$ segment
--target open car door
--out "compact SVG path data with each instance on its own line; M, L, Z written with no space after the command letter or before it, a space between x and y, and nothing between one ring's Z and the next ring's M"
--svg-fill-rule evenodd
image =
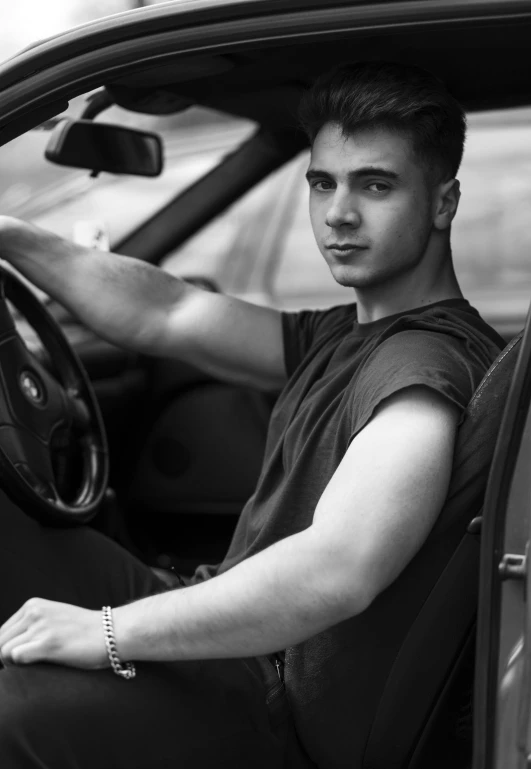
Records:
M529 600L531 588L531 572L528 553L531 529L531 316L528 316L522 344L505 411L495 452L486 497L481 535L481 555L474 709L474 769L523 769L531 766L531 605Z

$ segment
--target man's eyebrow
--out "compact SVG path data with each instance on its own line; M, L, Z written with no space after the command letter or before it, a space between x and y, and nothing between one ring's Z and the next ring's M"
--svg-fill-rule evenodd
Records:
M375 166L366 166L351 172L348 174L349 178L358 178L368 176L377 176L389 179L390 180L398 180L400 177L398 173L387 168Z
M305 176L308 181L312 180L311 179L327 177L328 178L332 178L331 174L323 170L315 168L311 168L306 172Z
M376 176L397 181L401 177L398 173L387 168L376 166L365 166L348 173L348 178L351 180L362 178L368 176ZM318 178L328 178L332 179L334 176L327 171L315 168L310 168L306 174L306 179L309 181Z

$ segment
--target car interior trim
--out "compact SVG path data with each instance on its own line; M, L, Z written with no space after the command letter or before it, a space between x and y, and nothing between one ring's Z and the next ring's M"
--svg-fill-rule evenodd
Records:
M208 34L207 30L213 19L222 23L223 30L230 29L240 22L246 28L263 29L272 24L277 30L284 30L295 21L296 31L321 23L350 22L357 27L369 25L381 26L388 25L435 23L447 19L455 23L456 17L473 20L515 17L530 15L528 0L438 0L437 4L429 0L403 0L377 3L339 3L333 8L328 3L318 2L303 3L299 2L284 3L255 1L254 14L247 13L246 5L229 0L213 3L202 1L175 9L173 2L142 9L140 13L117 14L104 20L97 20L45 40L25 50L9 62L15 66L33 70L36 51L45 59L55 60L54 50L58 48L68 57L79 53L81 43L90 51L93 47L92 37L97 36L99 46L121 42L128 36L151 35L156 28L167 29L168 23L175 24L175 31L186 32L185 25L201 25L197 27Z

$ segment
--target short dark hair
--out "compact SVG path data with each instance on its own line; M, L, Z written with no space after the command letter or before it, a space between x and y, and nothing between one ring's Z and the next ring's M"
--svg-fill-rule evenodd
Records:
M300 121L312 144L322 127L328 123L338 124L346 136L369 127L383 127L410 135L416 155L443 181L456 176L462 158L466 131L466 117L463 107L451 95L441 81L429 72L415 66L389 62L363 62L343 64L318 78L302 99L299 110Z

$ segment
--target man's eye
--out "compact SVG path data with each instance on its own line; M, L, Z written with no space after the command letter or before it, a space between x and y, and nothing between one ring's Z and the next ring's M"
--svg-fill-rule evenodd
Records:
M367 186L368 190L374 193L381 194L390 190L389 185L381 182L375 182Z
M334 185L331 181L325 180L313 180L311 183L311 188L318 191L328 191L332 189Z

